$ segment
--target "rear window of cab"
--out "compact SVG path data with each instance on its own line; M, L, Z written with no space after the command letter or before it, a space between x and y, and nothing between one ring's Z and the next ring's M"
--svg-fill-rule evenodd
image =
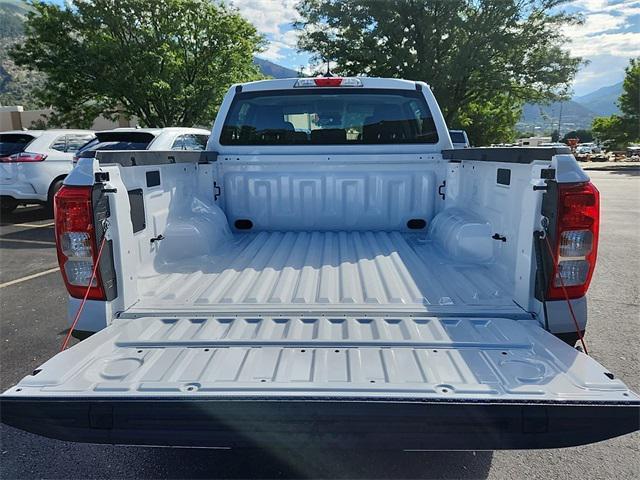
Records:
M247 92L235 96L224 123L220 139L221 145L267 145L406 144L433 144L438 142L438 136L432 115L423 96L419 91L407 90L379 89L312 88L296 90Z

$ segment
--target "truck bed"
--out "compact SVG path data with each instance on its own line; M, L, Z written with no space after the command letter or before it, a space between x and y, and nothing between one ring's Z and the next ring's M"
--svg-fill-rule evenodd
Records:
M169 264L157 269L163 273L140 277L140 301L129 311L138 312L147 310L178 311L198 309L222 311L232 309L236 311L257 308L262 312L282 310L329 311L333 308L340 311L399 310L432 311L457 307L456 311L469 306L524 312L513 303L510 291L498 282L494 265L462 263L448 257L422 233L378 232L264 232L235 234L232 240L218 249L216 255L199 257L174 265Z

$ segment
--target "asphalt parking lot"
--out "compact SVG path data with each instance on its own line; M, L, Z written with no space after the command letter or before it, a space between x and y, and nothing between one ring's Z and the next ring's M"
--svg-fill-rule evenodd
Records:
M23 478L291 478L305 477L368 478L619 478L640 478L640 437L638 433L588 446L556 450L485 452L394 452L356 455L349 452L310 452L302 449L288 452L242 452L193 449L164 449L82 445L47 439L3 426L1 432L0 459L0 477L4 479ZM5 390L57 352L66 331L66 292L57 270L52 217L41 207L23 207L2 219L0 229L0 389ZM589 295L589 323L586 339L591 355L606 366L637 392L640 387L640 167L588 172L602 194L602 219L598 265Z

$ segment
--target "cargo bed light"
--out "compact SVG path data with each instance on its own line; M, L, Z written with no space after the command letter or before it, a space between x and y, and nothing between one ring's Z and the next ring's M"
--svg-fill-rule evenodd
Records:
M362 82L359 78L327 77L318 77L314 78L302 78L297 80L294 87L298 88L311 87L363 87Z

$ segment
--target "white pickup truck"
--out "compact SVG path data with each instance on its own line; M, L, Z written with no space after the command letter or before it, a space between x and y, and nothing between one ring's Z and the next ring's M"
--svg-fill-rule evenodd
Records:
M492 449L561 447L598 441L639 430L640 398L602 365L572 346L587 327L586 292L595 266L599 223L599 195L567 148L471 148L455 150L436 100L426 83L388 79L332 78L272 80L233 86L224 99L205 152L98 152L95 158L81 158L56 198L56 233L61 270L70 295L69 317L74 316L85 293L89 296L76 329L96 334L52 358L1 396L2 422L39 434L72 441L138 445L218 447L317 447L404 449Z

